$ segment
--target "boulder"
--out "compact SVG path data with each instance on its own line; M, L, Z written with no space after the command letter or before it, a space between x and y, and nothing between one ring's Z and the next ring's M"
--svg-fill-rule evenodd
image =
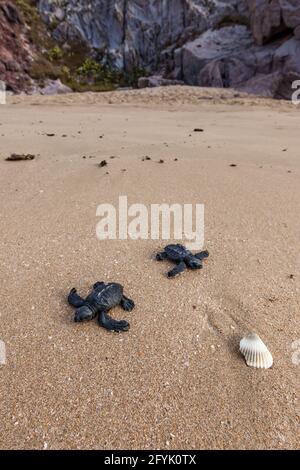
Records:
M166 79L159 75L152 75L154 76L144 77L140 77L138 81L138 88L144 88L151 87L149 88L156 87L165 86L180 85L184 85L184 81L176 80Z
M242 85L239 87L240 91L252 94L256 94L265 97L271 98L275 97L281 84L282 78L282 73L278 72L267 74L256 74Z
M246 26L228 26L217 30L209 30L195 40L184 45L181 49L180 54L176 56L177 60L176 66L182 71L182 77L185 82L192 85L223 87L233 86L251 77L251 67L255 59L252 54L248 54L248 59L244 61L245 50L250 49L254 45L252 37Z
M56 80L49 80L45 87L39 89L38 92L43 95L48 95L63 94L72 93L72 89L65 85L58 79Z
M300 16L300 4L299 0L247 0L250 14L250 20L251 28L255 41L260 45L270 41L277 34L286 32L290 30L295 32L295 36L299 38Z
M297 79L300 69L300 41L294 37L283 38L261 47L257 45L246 26L228 26L214 31L208 31L195 40L184 45L177 54L177 68L182 71L183 80L190 85L221 87L226 88L230 87L264 96L285 98L290 99L293 91L292 82Z

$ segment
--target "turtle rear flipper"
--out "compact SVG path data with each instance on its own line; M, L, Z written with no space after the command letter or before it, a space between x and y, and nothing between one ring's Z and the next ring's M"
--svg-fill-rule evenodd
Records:
M128 322L124 320L118 321L113 319L104 311L103 311L99 313L98 319L99 325L103 327L108 330L117 332L124 331L128 331L130 327L129 323Z
M132 311L134 309L135 305L134 301L130 299L123 295L121 302L121 307L126 311Z
M186 268L186 265L184 261L182 261L174 268L168 272L167 276L170 278L172 278L178 275L183 272Z

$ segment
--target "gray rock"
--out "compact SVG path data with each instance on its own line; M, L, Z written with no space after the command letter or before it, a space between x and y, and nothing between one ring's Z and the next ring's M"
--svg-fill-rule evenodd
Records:
M198 35L232 15L236 18L244 17L246 22L246 4L240 0L147 0L91 0L70 0L63 2L59 0L39 0L39 7L42 17L47 24L52 24L58 7L64 11L64 19L53 32L56 38L62 40L82 39L93 49L102 52L106 60L120 69L130 70L134 67L149 67L149 70L156 70L162 62L161 55L167 49L173 50L188 40Z
M39 0L39 7L42 17L48 25L58 23L52 35L59 41L84 41L96 54L99 59L119 69L130 72L136 68L143 68L153 76L140 78L139 87L169 85L168 79L179 80L192 85L226 87L232 87L267 96L290 98L292 92L291 85L293 78L299 75L300 13L300 0L147 0L56 0Z
M62 8L58 8L54 11L54 15L56 19L56 20L61 22L62 21L65 19L65 12Z
M234 86L242 81L251 77L251 64L247 64L244 58L245 51L254 45L252 37L246 26L229 26L213 31L209 30L194 41L188 43L182 47L181 52L177 59L182 62L176 64L182 71L183 79L186 83L193 85L223 87L227 87ZM253 56L253 63L255 59Z
M269 41L274 35L288 30L289 29L297 31L297 37L299 33L300 19L300 5L299 0L247 0L250 13L250 20L252 32L257 44L261 45L265 42Z
M180 85L184 85L184 82L179 80L175 80L165 79L161 76L159 75L152 75L154 76L144 77L140 77L138 81L138 88L144 88L151 87L149 88L156 87L165 86Z
M0 61L0 74L4 74L6 71L6 67L4 63Z
M6 62L6 70L12 72L19 72L21 69L21 67L17 60L11 60Z
M57 80L53 81L54 80L49 80L46 86L42 88L39 89L38 92L43 95L49 95L62 94L71 93L72 89L63 84L58 78Z
M297 79L300 69L300 41L293 37L288 40L271 43L263 47L256 45L246 26L229 26L213 31L208 31L195 40L183 46L177 56L176 66L181 70L185 82L192 85L222 87L226 88L230 87L265 96L286 98L290 99L292 92L292 81Z
M277 93L282 81L282 76L280 72L276 72L268 74L258 74L249 79L244 85L240 86L240 90L247 93L259 95L263 97L274 97Z

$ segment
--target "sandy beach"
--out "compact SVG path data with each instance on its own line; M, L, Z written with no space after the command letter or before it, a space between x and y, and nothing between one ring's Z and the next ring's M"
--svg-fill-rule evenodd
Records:
M299 366L292 361L294 341L299 340L300 271L299 267L300 201L299 119L300 108L289 103L249 97L237 93L188 87L165 88L96 94L91 93L49 97L10 97L7 104L0 107L0 278L1 282L0 339L6 345L6 365L0 365L0 449L299 449ZM211 254L202 271L187 271L171 281L164 275L172 263L159 263L152 258L166 243L162 240L98 240L96 236L96 207L102 203L118 204L118 195L127 195L129 203L188 203L205 205L205 245ZM135 300L136 307L131 314L115 308L111 315L131 322L129 333L108 333L94 321L84 324L73 323L73 311L65 299L72 286L85 296L95 281L115 281L124 285L126 294ZM247 367L239 351L239 340L250 331L257 331L272 352L275 364L269 370L257 370ZM4 159L13 152L36 154L34 161L8 162ZM109 165L101 169L97 164L105 159Z

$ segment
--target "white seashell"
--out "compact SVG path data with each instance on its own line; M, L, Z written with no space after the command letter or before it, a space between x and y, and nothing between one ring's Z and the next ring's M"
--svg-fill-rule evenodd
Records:
M244 337L240 342L240 352L244 355L247 365L252 367L265 369L270 368L273 364L273 358L270 352L266 346L260 338L256 333L252 333Z

